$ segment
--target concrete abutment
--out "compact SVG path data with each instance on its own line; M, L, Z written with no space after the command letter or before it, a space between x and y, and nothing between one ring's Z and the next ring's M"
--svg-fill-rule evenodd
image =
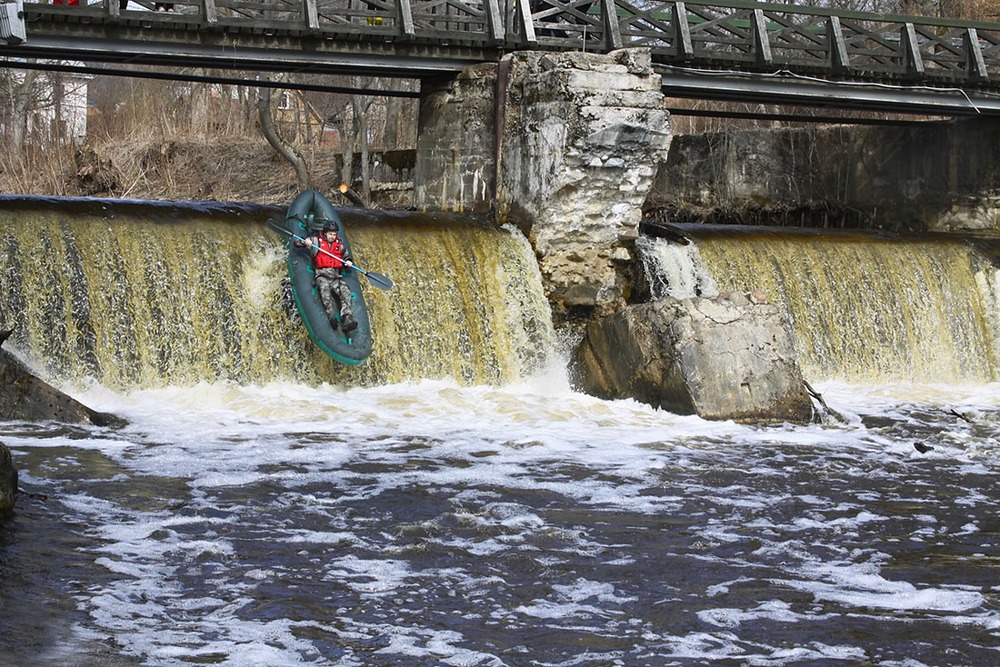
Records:
M1000 224L1000 119L984 118L878 126L846 125L754 130L679 136L673 139L668 159L662 163L646 204L647 215L668 222L764 224L824 228L884 229L903 233L984 230L996 230Z

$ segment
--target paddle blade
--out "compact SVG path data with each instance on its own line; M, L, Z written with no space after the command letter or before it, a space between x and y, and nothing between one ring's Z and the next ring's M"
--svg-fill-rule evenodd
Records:
M267 224L274 230L278 232L289 236L293 236L292 232L281 226L274 220L268 220Z
M393 283L389 278L381 274L370 272L366 272L366 275L372 285L380 289L387 291L393 289Z

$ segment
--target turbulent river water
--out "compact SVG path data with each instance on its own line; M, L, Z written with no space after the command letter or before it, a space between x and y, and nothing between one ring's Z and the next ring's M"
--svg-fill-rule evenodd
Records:
M558 371L502 387L461 387L445 380L360 388L275 383L254 387L225 383L116 393L94 386L79 395L91 406L123 415L131 424L122 430L11 423L0 425L0 438L14 450L24 489L15 520L0 531L0 663L15 665L563 665L990 665L999 660L998 507L998 387L817 384L843 421L805 426L747 426L674 415L629 401L604 401L572 392Z
M975 667L1000 663L1000 417L997 269L960 239L914 244L868 238L710 232L689 245L652 248L660 267L649 276L653 295L704 296L726 291L758 291L787 310L805 375L833 411L817 424L754 426L677 415L632 401L603 401L571 390L531 245L516 231L408 214L354 214L348 226L357 257L395 280L395 289L365 294L375 325L376 350L361 367L339 367L315 349L288 307L282 242L262 222L276 211L79 200L0 199L0 326L18 325L6 345L90 407L128 420L120 429L4 421L0 438L12 450L23 488L14 518L0 526L0 665L64 667L225 665L235 667L322 665L350 667L798 666Z

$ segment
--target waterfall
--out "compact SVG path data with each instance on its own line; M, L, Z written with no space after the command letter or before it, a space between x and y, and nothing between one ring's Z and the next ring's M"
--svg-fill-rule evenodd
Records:
M637 241L637 245L652 299L656 300L667 296L679 299L701 297L711 298L718 295L718 289L713 277L704 265L697 245L670 243L647 237L640 237Z
M451 377L464 384L495 384L511 382L546 367L554 353L555 337L537 266L528 241L519 233L452 217L343 210L343 219L359 266L391 276L396 288L387 292L362 286L372 320L375 343L371 357L359 367L345 367L331 360L310 341L288 293L283 239L263 223L282 214L276 209L177 204L170 207L106 201L4 198L0 214L0 327L16 329L6 346L20 353L35 368L52 379L95 380L111 388L122 389L226 380L252 385L277 380L357 386Z
M834 233L828 230L688 226L683 228L693 241L692 246L680 247L665 240L645 240L646 267L654 267L663 283L672 286L663 293L682 298L696 295L687 284L712 294L705 286L717 286L719 291L756 292L784 308L795 338L799 362L807 379L837 379L860 383L911 382L979 383L997 380L997 268L965 237L937 235L916 239L896 239L873 233ZM678 277L655 267L669 264Z

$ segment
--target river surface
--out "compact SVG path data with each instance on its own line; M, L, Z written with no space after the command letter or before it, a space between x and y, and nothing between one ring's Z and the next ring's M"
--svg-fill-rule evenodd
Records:
M0 423L0 439L13 449L23 488L15 519L0 530L0 665L128 665L549 666L786 665L976 666L1000 664L1000 485L1000 387L813 385L844 421L804 426L748 426L669 414L631 401L603 401L570 391L559 373L504 387L466 387L431 381L360 389L275 383L257 387L223 383L115 393L96 386L74 393L91 407L123 415L131 424L120 430L28 423Z

